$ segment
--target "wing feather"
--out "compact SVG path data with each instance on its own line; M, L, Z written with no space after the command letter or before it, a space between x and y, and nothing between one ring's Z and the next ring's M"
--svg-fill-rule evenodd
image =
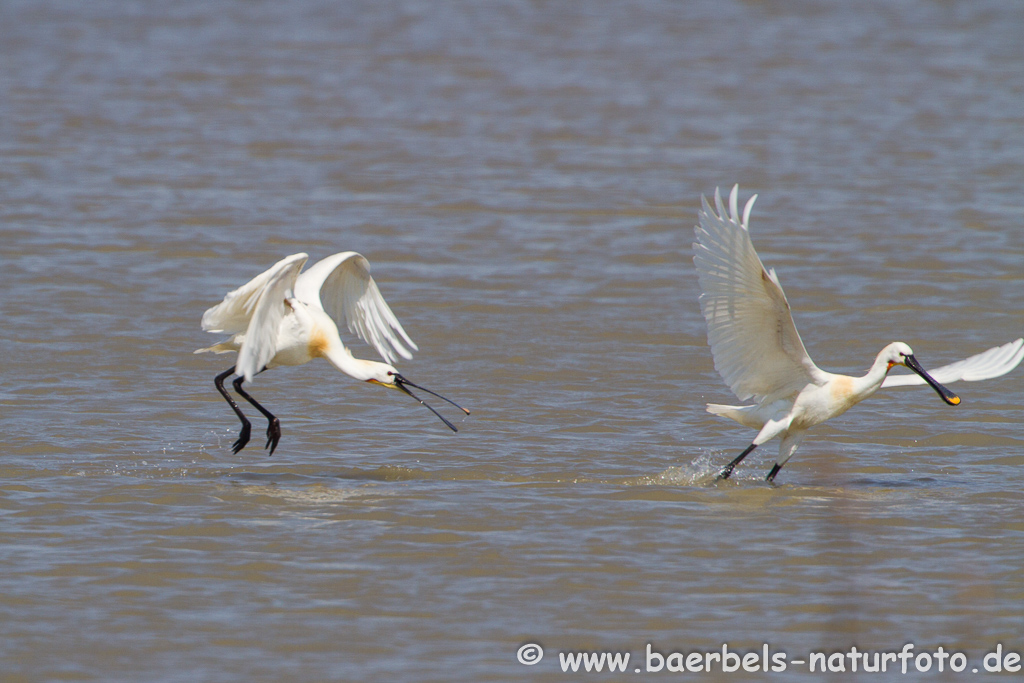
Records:
M939 383L946 384L961 380L966 381L977 381L994 378L1007 374L1019 365L1024 357L1024 339L1019 339L990 349L957 362L935 369L929 369L928 373ZM882 384L881 388L924 384L925 380L918 375L912 374L888 375Z
M284 258L276 263L267 270L240 287L228 293L220 304L210 308L203 315L201 324L204 331L214 333L237 334L245 332L261 295L269 282L283 270L293 267L296 262L300 269L308 257L306 253L298 253Z
M295 287L296 298L308 305L319 307L339 323L344 322L349 331L374 347L384 360L392 364L399 357L412 358L411 350L419 349L406 332L382 296L377 285L370 275L370 265L366 258L355 252L342 252L321 260L300 276Z
M718 189L715 194L715 209L702 197L703 208L699 215L700 225L695 227L694 260L703 292L699 300L708 328L708 337L716 369L740 400L791 395L810 383L827 381L827 375L816 366L808 355L795 326L787 299L774 271L765 269L754 248L749 235L747 221L756 196L751 197L744 208L742 224L739 218L737 200L738 186L734 186L729 198L730 210L727 214Z
M307 258L306 254L298 254L279 262L282 267L273 269L273 273L260 292L255 304L239 350L235 369L237 374L249 381L267 365L276 354L278 349L278 337L281 321L291 308L287 300L291 296L296 280Z

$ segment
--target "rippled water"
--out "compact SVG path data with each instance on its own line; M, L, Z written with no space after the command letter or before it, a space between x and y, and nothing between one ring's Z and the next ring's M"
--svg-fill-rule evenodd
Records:
M703 403L734 401L710 363L690 246L700 195L740 182L743 197L759 192L751 229L764 262L777 268L810 353L824 369L861 374L885 342L902 339L932 368L1020 336L1024 206L1024 14L1017 2L486 2L87 2L13 0L0 4L0 245L5 286L0 408L0 663L5 681L563 680L558 652L629 651L641 668L647 643L664 654L730 648L746 652L895 651L962 650L974 668L995 645L1022 652L1022 375L954 387L965 402L952 410L925 388L893 389L812 432L773 488L762 481L777 446L759 448L726 484L709 481L753 434L703 412ZM232 456L237 422L211 383L231 360L190 353L216 340L198 329L203 310L284 255L304 250L317 258L348 249L368 256L383 292L421 350L401 372L472 409L455 435L410 399L344 378L323 362L262 374L251 391L283 419L282 446L268 459L259 440ZM527 642L548 653L528 669L515 656Z

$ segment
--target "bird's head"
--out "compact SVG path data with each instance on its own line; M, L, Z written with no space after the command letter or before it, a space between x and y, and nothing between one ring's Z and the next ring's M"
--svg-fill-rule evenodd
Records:
M884 360L887 361L887 370L891 370L895 365L906 365L906 359L909 358L913 359L913 352L910 346L902 342L893 342L884 348L881 354Z
M428 393L449 403L463 411L468 416L470 412L444 396L409 381L392 366L384 363L374 363L371 369L372 375L364 381L389 388L399 390L415 399L422 405L432 412L448 426L454 432L458 431L456 427L436 410L410 391L409 386Z
M388 364L369 361L365 361L368 376L364 381L394 389L398 389L396 378L401 377L396 368Z
M956 405L960 404L960 398L955 394L939 383L927 373L914 357L911 347L903 342L893 342L883 349L880 357L887 362L887 371L896 365L904 365L923 378L941 397L948 405Z

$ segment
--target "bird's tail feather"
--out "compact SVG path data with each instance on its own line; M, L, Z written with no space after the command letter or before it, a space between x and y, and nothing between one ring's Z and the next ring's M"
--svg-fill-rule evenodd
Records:
M760 429L763 425L764 421L762 417L756 413L758 405L737 406L732 406L717 404L707 404L706 408L707 412L716 415L727 417L745 426L756 429Z
M193 352L195 354L210 352L219 354L237 351L237 347L228 341L225 341L212 346L198 349Z

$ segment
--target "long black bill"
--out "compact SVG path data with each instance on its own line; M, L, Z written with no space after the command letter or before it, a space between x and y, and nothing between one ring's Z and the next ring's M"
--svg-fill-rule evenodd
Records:
M905 365L924 379L940 396L949 405L957 405L962 401L958 396L939 383L928 374L921 366L913 355L908 355L905 359Z
M432 412L447 426L454 432L458 432L458 429L447 419L431 406L410 391L406 385L413 387L439 398L462 410L467 416L471 412L463 408L453 401L443 396L421 386L415 384L400 375L395 375L394 380L396 387L416 400Z

